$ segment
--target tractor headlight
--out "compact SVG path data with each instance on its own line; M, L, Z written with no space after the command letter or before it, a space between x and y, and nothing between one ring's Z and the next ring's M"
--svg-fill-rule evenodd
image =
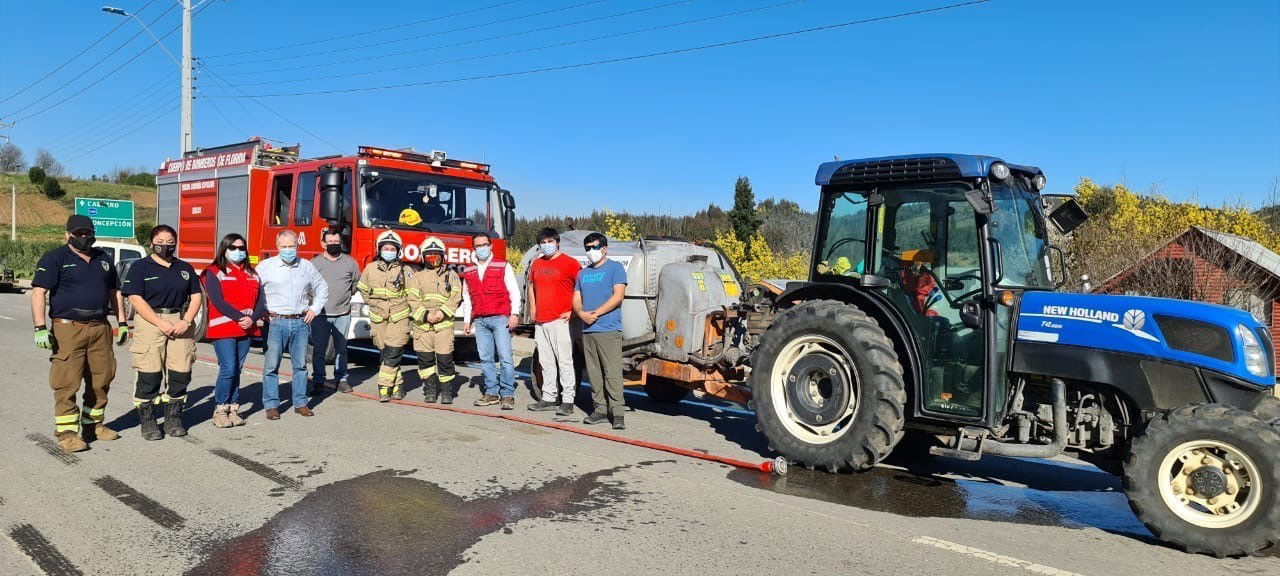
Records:
M990 168L990 174L992 178L1002 181L1006 179L1010 176L1010 170L1008 166L1001 162L994 162Z
M1268 376L1267 355L1252 330L1240 323L1236 328L1236 333L1241 341L1244 353L1246 367L1249 373L1261 377Z
M1036 192L1042 191L1046 187L1047 183L1046 177L1042 174L1038 174L1032 178L1032 184Z

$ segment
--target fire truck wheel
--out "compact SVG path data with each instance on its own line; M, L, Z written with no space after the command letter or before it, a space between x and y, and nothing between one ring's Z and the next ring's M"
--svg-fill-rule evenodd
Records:
M662 377L649 376L644 387L648 398L656 403L663 404L677 404L687 397L691 390L674 381Z
M868 469L887 456L903 436L905 394L903 374L891 341L875 321L853 305L825 300L804 303L782 314L761 337L750 377L758 423L773 448L791 461L832 471Z
M1124 468L1123 484L1133 512L1156 537L1188 552L1210 554L1218 557L1247 555L1280 542L1280 431L1248 412L1220 404L1202 404L1181 407L1154 418L1133 441Z
M194 322L194 337L197 342L204 340L208 326L208 297L201 285L201 304L197 315Z

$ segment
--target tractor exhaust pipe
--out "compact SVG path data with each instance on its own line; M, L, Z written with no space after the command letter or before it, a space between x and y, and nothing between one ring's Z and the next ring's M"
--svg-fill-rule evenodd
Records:
M1055 378L1051 381L1052 390L1054 439L1048 444L1022 444L993 441L987 441L983 443L982 448L983 453L1011 457L1034 458L1049 458L1062 453L1067 441L1068 429L1065 384L1061 379Z

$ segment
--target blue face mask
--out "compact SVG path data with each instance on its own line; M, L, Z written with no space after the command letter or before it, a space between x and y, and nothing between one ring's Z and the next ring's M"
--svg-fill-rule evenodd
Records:
M380 255L384 261L391 262L397 259L398 253L396 250L382 250Z
M539 244L539 250L543 256L551 256L558 250L558 246L554 243L550 242Z
M279 255L285 263L292 264L296 260L297 256L297 248L281 248L279 251Z
M484 246L475 249L475 254L478 259L483 261L487 261L492 255L492 250L490 246Z
M226 251L226 255L227 259L234 263L239 263L244 261L247 256L247 252L243 250L230 249Z

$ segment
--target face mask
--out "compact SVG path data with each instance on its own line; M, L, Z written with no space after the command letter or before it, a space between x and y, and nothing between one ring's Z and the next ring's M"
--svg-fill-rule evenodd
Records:
M153 245L152 248L153 253L164 259L170 259L173 257L177 247L173 245Z
M381 250L381 257L384 261L391 262L395 260L398 255L398 251L394 250Z
M69 244L78 251L83 252L87 252L92 246L97 239L93 236L87 236L83 237L77 236L72 236L69 240Z
M543 256L551 256L558 250L558 246L556 244L548 242L539 245L539 250Z
M297 248L281 248L279 251L279 255L284 262L290 264L296 260L297 256Z
M478 259L483 261L487 261L492 255L492 250L490 246L484 246L475 249L475 254Z
M227 259L234 263L239 263L244 261L247 256L247 252L243 250L229 249L226 253Z
M436 269L440 267L443 262L443 257L436 255L431 255L427 256L424 256L424 262L427 268L432 269Z
M604 258L602 250L590 250L586 252L589 259L592 264L597 263Z
M327 253L332 256L336 256L342 253L342 246L339 244L329 244L325 246L325 248Z

